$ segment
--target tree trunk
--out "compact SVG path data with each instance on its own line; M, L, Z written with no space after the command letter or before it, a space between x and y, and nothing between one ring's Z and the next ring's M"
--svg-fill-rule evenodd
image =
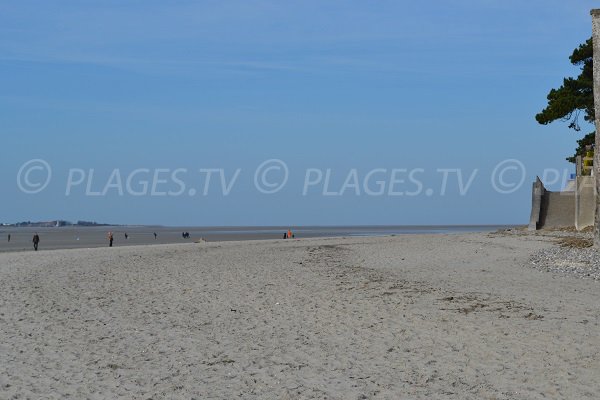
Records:
M593 170L595 177L596 206L595 210L594 233L594 243L595 247L600 247L600 9L595 9L591 11L592 19L593 41L593 77L594 99L595 121L596 132L595 137L595 146L594 153Z

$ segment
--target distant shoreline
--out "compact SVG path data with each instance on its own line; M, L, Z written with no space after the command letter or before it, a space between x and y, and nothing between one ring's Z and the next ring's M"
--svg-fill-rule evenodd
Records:
M104 228L108 227L127 228L145 228L178 229L189 228L219 230L251 230L274 229L287 229L291 226L297 229L352 229L356 228L361 229L365 229L374 228L378 229L399 228L406 228L425 229L430 228L434 229L441 228L476 228L499 227L515 228L526 227L526 224L419 224L397 225L382 225L378 224L352 225L254 225L208 225L204 226L188 225L160 225L128 224L106 224L84 225L73 224L56 226L48 225L32 225L28 226L17 224L0 225L0 232L4 229L21 228L27 229L38 228Z
M307 238L360 237L371 237L422 234L445 234L487 232L493 232L503 229L521 229L523 226L511 225L468 225L384 226L338 226L270 227L232 226L208 227L117 226L74 226L52 227L0 227L0 252L28 251L32 249L32 237L34 233L39 233L41 239L40 250L108 247L107 235L109 231L114 234L114 247L142 245L189 243L202 240L209 242L222 242L283 239L284 233L291 229L296 239ZM189 238L184 238L182 233L189 233ZM8 242L8 235L12 236Z

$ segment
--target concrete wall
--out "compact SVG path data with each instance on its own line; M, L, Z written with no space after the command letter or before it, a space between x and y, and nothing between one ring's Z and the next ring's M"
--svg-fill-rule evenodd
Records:
M540 214L540 224L542 228L573 227L575 224L575 192L556 192L546 191L542 198L542 202Z
M542 202L543 195L545 194L546 190L544 186L539 177L536 177L536 181L533 183L532 192L532 205L529 226L528 224L528 230L533 231L542 228L540 218Z
M576 178L575 215L575 226L578 231L594 224L595 208L595 178L592 176L579 176Z
M595 178L592 176L578 176L575 181L575 191L553 192L546 190L542 182L538 177L533 185L532 192L532 207L529 225L529 230L533 230L545 228L570 227L574 227L579 230L593 225L595 217Z
M575 225L576 213L575 191L571 192L553 192L546 190L538 176L532 186L532 207L528 229L533 230L544 228L571 227Z

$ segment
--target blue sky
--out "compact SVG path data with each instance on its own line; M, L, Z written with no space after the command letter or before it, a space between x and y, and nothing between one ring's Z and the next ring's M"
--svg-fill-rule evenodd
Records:
M139 224L194 225L463 224L526 223L529 215L531 181L548 169L568 172L574 168L563 159L573 152L578 135L559 122L544 127L537 124L533 116L545 106L547 91L579 72L567 60L573 49L591 35L590 1L471 1L442 2L274 1L64 1L56 3L25 1L0 3L0 126L1 134L0 183L2 190L0 222L59 219ZM179 176L186 188L177 196L132 195L126 188L121 196L110 176L117 168L122 182L137 169L188 170ZM363 178L374 169L388 170L378 175L390 185L391 170L419 170L420 194L367 196ZM258 165L269 159L280 159L288 166L289 180L279 192L267 195L256 189L253 179ZM53 170L47 188L36 194L24 193L16 182L21 168L30 159L43 159ZM525 183L512 193L499 193L492 184L494 167L506 159L517 159L524 167ZM205 183L200 168L222 168L227 179L241 170L228 196L222 194L215 174L208 195L200 194ZM331 170L330 191L339 195L324 196L324 184L316 184L303 196L307 169ZM443 169L461 169L464 183L477 170L467 191L462 196L454 173L448 177L446 191L442 194ZM71 169L84 170L86 181L65 194ZM353 188L339 193L354 169L360 181L359 193ZM404 178L395 191L415 193L418 186ZM93 193L113 183L103 196L85 194L88 179ZM521 181L518 172L509 169L503 180ZM40 171L33 171L29 181L45 180ZM281 179L277 171L271 171L267 181ZM164 187L174 188L170 177ZM582 134L594 128L584 125Z

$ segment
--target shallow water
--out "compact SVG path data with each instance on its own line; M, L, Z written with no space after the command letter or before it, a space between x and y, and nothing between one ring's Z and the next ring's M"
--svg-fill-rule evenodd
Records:
M24 228L2 227L0 231L0 251L16 251L33 249L32 240L33 235L36 231L41 237L40 250L71 248L84 248L108 246L107 234L110 230L114 235L114 246L162 244L191 242L202 239L209 241L228 241L281 239L289 227L168 227L134 226L80 227L71 226L52 228ZM505 225L442 225L438 226L333 226L311 227L291 227L296 239L315 237L333 237L382 236L412 234L440 234L495 231L499 229L514 227ZM190 239L182 238L182 232L190 232ZM9 233L12 241L7 242ZM127 232L128 238L124 238ZM156 232L157 238L153 238Z

